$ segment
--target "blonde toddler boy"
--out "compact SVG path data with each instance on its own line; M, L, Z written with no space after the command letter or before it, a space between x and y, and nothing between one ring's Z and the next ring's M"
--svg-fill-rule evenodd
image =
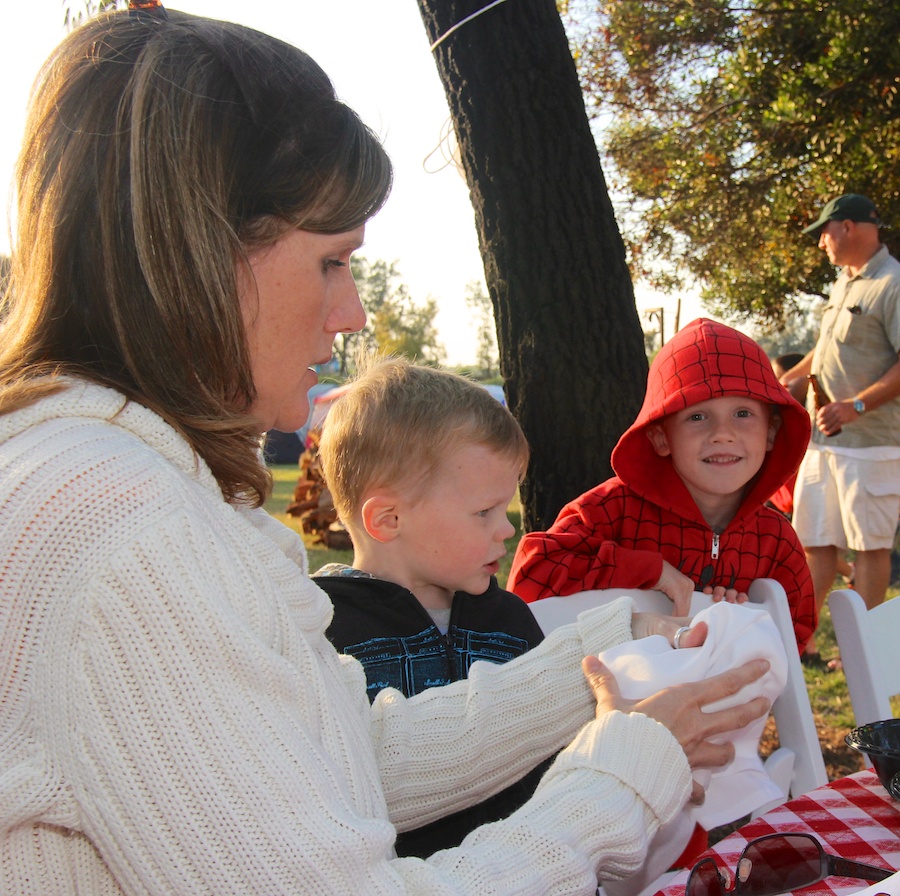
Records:
M320 446L321 465L337 510L353 541L353 566L330 564L313 576L334 603L334 620L326 633L337 649L355 656L365 668L370 698L389 686L410 697L426 689L466 678L473 662L508 662L539 643L543 636L525 601L499 587L495 577L506 551L504 543L515 531L506 514L530 455L517 420L486 389L462 377L394 358L370 363L329 412ZM543 769L538 770L484 803L399 837L398 854L424 856L456 844L474 827L504 817L528 799Z

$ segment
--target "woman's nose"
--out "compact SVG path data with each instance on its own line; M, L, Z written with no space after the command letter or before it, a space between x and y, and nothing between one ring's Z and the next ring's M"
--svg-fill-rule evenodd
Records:
M336 312L334 332L351 333L360 331L365 325L367 318L366 312L362 305L356 285L351 281L352 285L348 287L343 295L339 306Z

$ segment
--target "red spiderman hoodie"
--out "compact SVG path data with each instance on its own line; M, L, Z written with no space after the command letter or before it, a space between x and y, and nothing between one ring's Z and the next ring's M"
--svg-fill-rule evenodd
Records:
M811 434L808 414L777 381L766 354L752 339L718 322L701 318L686 326L662 348L650 368L646 396L637 419L621 437L611 456L615 476L566 505L549 531L528 533L519 543L507 586L526 601L608 587L653 589L661 577L663 558L693 580L697 590L720 585L746 592L753 579L765 577L777 579L786 589L798 645L802 652L818 623L813 587L803 550L790 524L782 514L765 506L766 500L797 470ZM772 406L783 418L771 450L767 452L758 473L745 485L743 499L735 515L718 535L711 529L668 456L659 456L647 435L647 428L669 415L709 399L725 396L747 396Z

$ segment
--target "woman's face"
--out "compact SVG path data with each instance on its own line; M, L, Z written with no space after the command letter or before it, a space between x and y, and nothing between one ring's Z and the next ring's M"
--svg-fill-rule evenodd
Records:
M259 421L261 432L273 429L291 432L306 424L309 412L308 391L317 381L317 374L309 367L330 361L336 333L360 331L366 319L350 269L350 255L363 244L365 227L339 234L322 234L292 229L272 244L249 255L249 272L243 267L238 273L239 297L250 352L253 380L258 395L249 412Z

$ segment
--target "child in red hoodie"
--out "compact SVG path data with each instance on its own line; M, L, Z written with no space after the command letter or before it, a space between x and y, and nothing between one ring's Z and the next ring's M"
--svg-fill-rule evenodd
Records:
M675 615L685 615L693 590L702 590L718 599L742 601L753 579L767 577L781 582L787 593L798 646L801 652L817 627L816 605L804 552L788 520L764 503L795 471L805 451L810 432L809 416L779 383L764 352L752 339L723 324L701 318L688 325L662 348L650 368L646 396L637 419L621 437L611 456L615 476L566 505L549 531L528 533L520 540L507 586L526 601L608 587L659 589L673 598Z

